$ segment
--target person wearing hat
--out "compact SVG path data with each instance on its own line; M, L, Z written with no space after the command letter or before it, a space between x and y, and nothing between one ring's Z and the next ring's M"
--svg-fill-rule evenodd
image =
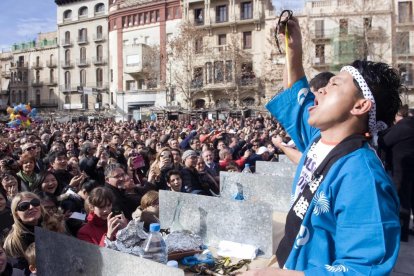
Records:
M256 152L249 156L246 161L250 166L250 169L253 171L251 172L255 172L255 167L256 161L268 161L269 159L270 154L268 149L264 146L260 146L256 151Z
M199 174L196 169L197 159L197 153L193 150L187 150L183 153L182 158L183 164L184 166L181 171L182 178L182 182L183 190L188 193L207 194L202 188L201 182Z

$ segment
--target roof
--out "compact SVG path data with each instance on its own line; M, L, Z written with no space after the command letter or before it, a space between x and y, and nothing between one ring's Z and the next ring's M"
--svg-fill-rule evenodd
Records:
M72 3L76 2L85 1L83 0L55 0L55 3L58 5L63 5Z

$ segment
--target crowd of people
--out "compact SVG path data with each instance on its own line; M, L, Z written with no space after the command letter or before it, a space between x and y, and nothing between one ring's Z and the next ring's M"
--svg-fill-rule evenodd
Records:
M118 122L111 120L90 123L82 122L65 123L45 122L23 130L3 129L0 139L0 238L4 239L4 252L12 262L14 268L23 270L27 274L31 271L26 252L34 242L34 226L69 235L103 247L105 239L114 240L118 230L126 226L130 219L142 220L147 230L151 222L158 222L158 191L162 190L216 196L220 193L220 171L241 171L247 163L254 172L256 160L266 161L277 160L280 150L275 147L271 140L288 140L286 133L275 120L267 116L260 115L255 118L229 119L223 120L193 119L186 122L169 120Z

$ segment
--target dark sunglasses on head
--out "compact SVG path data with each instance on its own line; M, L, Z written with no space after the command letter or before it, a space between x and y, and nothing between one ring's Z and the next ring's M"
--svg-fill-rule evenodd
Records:
M36 207L40 206L40 200L36 198L35 198L30 201L28 201L20 202L17 207L17 210L23 212L29 209L30 207L31 206Z

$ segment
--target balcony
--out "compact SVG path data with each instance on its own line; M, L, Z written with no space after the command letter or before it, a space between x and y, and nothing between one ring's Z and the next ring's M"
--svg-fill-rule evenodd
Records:
M12 76L11 75L10 71L5 71L1 72L1 77L4 78L8 79Z
M57 86L57 81L53 79L51 80L50 80L44 84L47 86Z
M72 40L68 39L63 39L61 42L61 46L64 47L72 47L73 45L73 44Z
M95 43L103 42L107 39L106 38L103 34L97 34L99 35L94 35L93 39Z
M18 61L16 62L12 62L10 68L11 69L28 69L28 62L22 62Z
M33 80L32 82L32 86L35 87L42 87L43 85L43 81L37 80Z
M107 82L96 82L96 90L99 91L105 90L109 89L109 83Z
M61 64L62 69L69 69L73 68L74 65L73 64L71 61L63 61Z
M90 43L88 41L88 37L86 36L79 36L77 40L78 45L82 45Z
M77 87L75 86L70 85L72 84L66 84L64 85L60 85L59 88L61 92L66 93L75 92L77 91Z
M42 69L43 69L43 63L41 62L33 62L32 64L32 68L37 70Z
M97 57L96 59L96 56L93 60L94 65L96 66L100 66L105 65L107 64L107 60L105 58L101 57Z
M80 67L86 67L90 65L90 61L87 59L78 59L77 62L77 66Z
M39 101L41 102L37 102L31 103L31 106L37 108L54 108L58 107L58 100L54 99L46 99L44 100Z
M333 34L333 30L319 29L314 31L310 34L312 42L317 43L325 43L329 42L332 38Z
M143 64L145 64L146 60L147 59L144 59L149 57L149 51L150 47L145 44L131 44L133 45L128 45L124 47L124 73L131 74L131 75L144 73L145 71Z
M204 24L204 20L202 19L195 19L194 22L195 25L198 26L203 26Z
M49 68L56 68L57 66L57 64L55 60L50 60L46 61L46 66Z
M199 89L203 87L203 79L201 78L197 79L193 79L191 82L190 87L192 89Z
M254 77L241 77L238 82L239 85L243 87L254 87L258 86L258 79Z
M70 104L65 104L63 105L63 109L69 110L73 110L84 109L84 105L81 103L68 103Z
M311 63L313 68L314 68L318 70L328 70L330 65L327 63L324 56L320 57L314 57Z

